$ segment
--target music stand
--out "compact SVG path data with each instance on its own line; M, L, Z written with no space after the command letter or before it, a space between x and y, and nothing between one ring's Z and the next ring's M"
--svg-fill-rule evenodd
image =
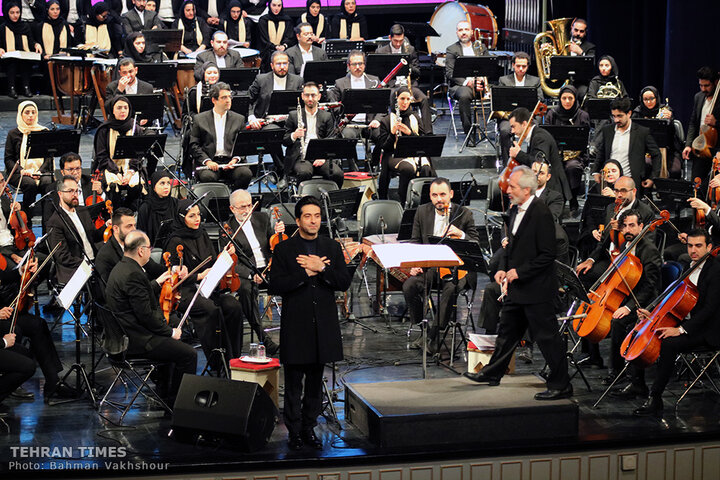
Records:
M164 63L137 63L136 66L138 70L138 78L149 83L156 89L171 90L177 79L177 64L166 62Z
M27 142L26 155L30 155L31 150L34 158L58 157L70 152L79 152L79 148L81 131L72 129L74 130L52 130L34 131L29 133Z
M415 41L414 43L416 51L419 52L422 50L422 45L425 41L427 37L439 37L440 35L429 23L411 22L402 22L396 21L393 23L402 25L405 31L405 35L409 37L413 37Z
M343 109L345 114L362 114L360 113L374 114L387 113L390 100L390 90L386 88L384 89L348 89L343 92Z
M242 130L237 132L234 142L232 156L242 156L261 155L265 153L273 154L274 153L282 154L281 146L285 132L285 129L270 129L266 130Z
M307 149L305 155L305 160L311 162L320 159L331 160L347 158L351 158L355 151L356 143L356 139L338 138L331 138L329 139L311 139L308 143Z
M140 158L151 154L150 152L158 157L163 155L167 134L155 134L152 135L119 136L116 141L115 154L115 158Z
M336 39L326 39L325 44L325 52L329 59L330 58L347 57L350 52L354 50L358 50L363 51L365 45L364 41L355 41Z
M401 59L408 61L408 64L402 66L395 76L407 76L410 69L409 60L409 55L405 54L380 54L375 53L367 55L367 62L366 73L377 76L377 77L382 79L400 63Z
M652 136L659 148L668 148L674 138L674 126L672 122L666 119L651 119L637 118L632 120L632 121L649 128Z
M232 100L231 111L243 115L247 120L249 112L250 99L249 95L232 95ZM212 101L210 97L203 97L201 102L200 111L201 112L209 110L213 108Z
M536 87L493 86L492 89L491 110L497 112L510 112L519 107L523 107L532 112L538 100Z
M165 53L168 58L172 58L173 54L180 51L182 42L183 30L179 29L153 29L151 30L143 30L142 33L148 46L154 47L158 50L149 50L149 53L157 51Z
M555 140L560 151L576 151L585 152L588 146L589 126L542 125L539 126L550 134Z
M473 77L487 77L488 81L493 81L498 79L500 75L499 68L499 61L498 57L490 56L483 56L479 57L471 56L462 56L457 58L454 68L452 76L460 78ZM479 99L483 113L484 120L482 128L480 125L477 113L478 108L476 102L473 102L473 122L458 152L462 152L474 135L478 133L479 141L486 140L495 148L495 144L490 139L487 134L487 129L484 106L482 104L482 98ZM476 94L476 90L474 86L470 88L473 93L473 97L477 102ZM486 84L486 89L490 86Z
M226 68L220 69L220 77L222 81L230 85L232 91L247 91L254 81L259 72L259 68L250 67L252 68Z
M607 206L614 203L615 199L616 198L603 195L590 193L588 194L584 204L579 225L579 230L586 223L585 220L589 218L593 227L602 224L605 220L605 214Z
M303 78L306 83L311 81L321 85L334 82L334 80L345 76L347 71L346 61L339 59L337 60L325 60L311 61L306 63L303 73Z
M417 209L408 209L404 210L399 229L397 239L399 241L405 240L409 240L412 238L412 234L414 219Z
M399 158L416 157L441 157L446 135L425 135L423 136L399 136L396 144L394 156Z
M605 98L589 98L586 96L584 101L583 108L589 115L591 120L605 120L609 119L611 112L610 105L613 99Z
M562 82L569 78L571 84L575 82L586 84L595 75L595 58L591 56L567 56L555 55L550 58L550 78Z
M134 114L138 116L139 119L146 119L152 121L162 119L164 112L163 94L152 94L145 94L125 95L132 107ZM124 157L116 157L119 158L126 158Z
M286 115L291 111L296 109L302 92L299 90L276 90L271 93L270 101L267 114L272 115Z
M694 196L694 187L692 182L682 179L660 178L653 178L654 186L657 193L660 199L660 203L664 206L670 205L673 206L677 216L679 217L681 209L688 206L687 199Z

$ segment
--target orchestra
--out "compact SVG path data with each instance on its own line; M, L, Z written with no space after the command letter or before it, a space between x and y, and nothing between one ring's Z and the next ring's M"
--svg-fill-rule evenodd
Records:
M451 41L441 53L442 90L465 135L477 126L477 108L491 101L494 87L529 87L533 102L483 119L483 127L494 121L492 153L497 168L489 170L487 203L468 194L480 188L471 172L461 172L463 186L468 173L476 187L468 193L446 177L447 159L420 152L399 154L403 136L420 145L441 135L448 149L453 142L433 124L440 105L426 88L424 56L410 42L413 28L399 22L374 41L355 0L342 0L334 13L317 0L309 0L300 18L292 18L280 1L133 0L128 5L80 0L51 0L33 25L17 1L8 2L0 33L0 58L9 83L4 95L32 97L31 73L42 65L56 78L53 62L78 56L94 88L80 95L105 98L105 120L91 133L94 117L84 104L71 115L92 146L92 160L74 152L34 154L29 146L36 135L72 130L58 117L50 129L38 121L38 102L18 101L15 126L5 140L0 239L0 279L0 398L30 398L21 386L39 365L45 378L45 397L79 395L58 379L63 368L44 319L20 309L18 298L25 288L21 269L34 275L47 257L53 266L36 278L64 288L85 263L93 269L92 298L112 310L127 333L127 353L174 364L157 372L158 390L165 401L174 402L183 374L197 374L204 361L212 375L229 376L230 360L245 356L248 333L284 364L284 416L290 449L324 448L314 429L322 409L324 365L344 359L336 292L347 293L354 278L352 243L364 241L360 226L375 221L383 241L406 225L390 232L385 218L362 219L356 207L358 229L349 233L329 190L347 193L354 174L367 175L362 201L395 201L412 221L412 232L400 242L427 245L462 241L484 259L483 275L459 268L412 267L398 277L407 318L413 327L430 318L426 337L406 344L442 361L441 337L452 327L460 292L481 290L479 333L495 336L493 355L480 371L465 373L464 385L500 384L526 332L547 363L545 389L534 397L540 401L572 398L571 368L609 368L601 382L615 399L648 399L634 414L663 416L663 397L679 352L720 346L720 324L716 317L720 269L714 248L720 241L720 154L717 143L719 72L708 65L696 70L699 92L682 100L692 111L686 133L661 90L649 84L638 92L627 91L612 55L599 56L592 78L549 83L544 61L523 51L498 53L471 22L461 18L450 27ZM675 325L658 327L654 337L662 341L650 389L645 381L647 362L627 358L624 344L638 327L652 318L669 283L661 272L667 260L678 260L682 281L699 292L693 307ZM596 46L588 41L586 19L562 19L568 41L557 54L595 58ZM161 140L131 158L118 153L118 143L138 144L172 125L181 146L175 169ZM455 66L464 57L501 57L502 76L457 77ZM348 98L377 88L388 94L385 111L345 112ZM570 307L573 333L586 356L577 367L560 336L558 317ZM162 119L145 120L135 109L135 96L163 92ZM346 69L340 78L305 79L308 63L332 60ZM670 178L686 192L672 215L656 206ZM582 150L569 149L554 128L587 127L590 132ZM258 302L264 294L282 304L277 341ZM398 56L398 66L383 77L366 73L373 53ZM182 30L179 51L160 51L153 36L170 28ZM338 145L342 141L356 149L350 154L308 158L309 145ZM151 65L173 65L172 89L145 74ZM375 262L385 278L377 286L389 291L388 272L377 257L360 248L362 263ZM566 268L588 295L584 302L562 280ZM607 99L603 119L592 117L586 100ZM316 195L300 196L301 182L321 184ZM33 232L47 234L46 246L35 252ZM664 146L655 137L659 121L666 130ZM473 149L485 143L481 134L466 141ZM275 133L277 145L257 145ZM238 86L238 74L250 74L245 86ZM263 152L248 154L243 148L251 144ZM332 51L341 39L347 50ZM425 181L424 195L414 189ZM213 194L195 193L206 186Z

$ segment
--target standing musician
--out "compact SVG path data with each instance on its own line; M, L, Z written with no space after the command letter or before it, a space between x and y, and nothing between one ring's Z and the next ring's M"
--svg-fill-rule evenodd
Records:
M456 33L459 41L447 47L446 54L445 75L452 97L457 99L463 131L466 135L472 126L471 109L471 103L474 98L482 98L487 91L487 82L485 77L476 77L459 78L454 75L455 62L458 56L482 56L487 54L487 49L483 43L472 41L473 32L470 23L466 21L460 21L456 27ZM470 139L469 146L475 146L475 139Z
M12 0L4 4L4 21L0 29L0 58L7 52L33 52L43 54L42 46L36 37L34 18L29 22L21 16L21 0ZM34 61L15 59L7 57L3 59L3 69L7 74L9 89L8 94L12 99L18 96L15 85L19 75L21 82L21 93L28 98L33 96L30 86L30 78ZM38 2L42 7L42 13L37 20L41 20L44 15L44 2ZM33 16L26 8L25 13Z
M642 274L631 295L627 296L620 307L613 313L610 334L611 339L610 352L610 369L603 383L607 385L612 383L623 367L624 361L621 355L620 347L627 333L635 324L637 320L636 309L650 303L657 295L660 285L660 269L662 262L659 251L646 234L630 253L639 259L642 265ZM584 285L590 286L609 268L612 261L611 252L615 248L608 234L587 260L579 264L576 269ZM619 218L620 232L626 242L632 241L644 229L643 216L640 210L631 209L622 211ZM647 388L641 390L644 383L644 371L633 368L631 384L616 392L614 396L629 398L639 395L647 395ZM591 349L590 364L602 364L598 349ZM602 265L609 266L601 271Z
M267 13L259 18L257 25L258 37L259 41L258 46L262 56L262 71L266 73L273 54L278 51L284 51L294 44L293 31L293 24L290 18L284 11L283 0L268 0L267 4L268 8Z
M313 45L313 26L309 23L306 22L298 24L295 28L295 32L298 44L287 49L286 52L289 58L291 72L302 77L304 74L304 70L306 62L327 60L327 55L323 49Z
M283 221L278 221L273 230L269 217L266 213L254 210L249 219L244 224L242 229L235 238L236 243L241 247L242 251L250 261L254 262L255 267L261 271L268 267L271 251L269 240L273 233L282 233L286 230ZM264 330L258 306L257 288L266 281L242 262L238 262L235 268L241 280L237 295L244 315L259 340L265 345L268 355L273 355L278 352L279 347ZM252 209L252 198L249 192L245 190L235 190L230 197L230 207L232 214L228 223L231 232L234 233ZM227 243L226 237L221 237L221 243Z
M611 111L614 125L605 125L600 131L599 137L601 141L597 142L594 160L594 173L595 181L600 183L600 170L609 159L615 159L621 164L624 175L632 178L636 185L641 185L645 188L651 188L653 184L652 178L659 177L661 161L661 155L659 149L648 128L632 122L631 117L632 108L630 98L615 98L611 104ZM649 173L645 160L646 152L652 157L652 167Z
M711 112L712 100L720 78L720 74L713 68L705 66L696 71L700 90L695 96L693 102L693 109L688 126L685 147L682 153L683 159L687 160L692 159L692 178L703 178L703 187L707 186L706 179L711 168L711 161L697 157L693 152L692 143L701 133L701 129L703 125L718 127L717 123L720 118L720 102L716 102ZM718 145L710 149L713 156L717 151Z
M423 126L423 130L428 134L432 134L432 114L427 96L418 87L420 75L420 65L417 53L414 47L406 39L403 25L396 24L391 27L389 37L390 43L380 47L374 52L380 54L403 54L408 56L408 62L412 83L412 85L407 85L408 77L402 77L396 76L389 82L389 86L393 89L393 94L397 95L397 87L404 85L412 89L411 94L414 103L418 103L420 110L420 116Z
M113 81L107 85L105 93L105 101L110 102L116 95L151 94L154 92L153 86L149 83L137 78L138 68L132 57L124 57L118 63L117 67L119 76L118 80Z
M72 32L74 28L68 23L66 14L61 16L61 7L60 0L49 0L47 3L47 16L43 21L40 27L40 41L43 47L43 59L48 60L52 55L60 53L61 49L76 46L75 38Z
M287 148L285 156L285 172L293 172L299 182L310 179L314 176L319 176L334 181L341 189L345 175L339 165L331 160L317 159L311 162L304 159L310 139L321 139L330 138L333 133L334 123L332 114L318 108L320 93L318 86L313 82L307 82L302 89L302 99L304 106L300 110L302 118L298 119L298 110L291 111L285 125L284 143Z
M197 366L197 355L194 349L180 340L182 332L180 328L173 328L165 321L157 299L161 285L170 275L166 270L155 282L151 282L143 268L149 260L152 248L147 237L142 231L136 230L126 236L123 256L110 273L107 283L105 294L108 309L112 312L126 332L129 342L127 349L127 354L155 360L171 362L174 366L170 381L168 400L173 401L178 391L183 373L195 374Z
M88 20L83 25L83 33L79 36L83 39L82 43L89 48L96 48L100 50L107 50L110 57L117 57L122 49L122 42L123 28L120 22L119 14L111 14L109 8L110 3L101 2L93 4Z
M67 20L68 24L72 26L73 29L73 33L80 32L82 25L88 18L92 11L92 6L90 0L60 0L61 17Z
M198 182L216 182L221 179L227 181L232 180L233 188L246 188L252 178L252 171L246 166L235 166L243 160L238 156L232 156L236 134L245 126L245 117L231 110L232 100L232 94L230 86L223 82L217 82L211 89L211 99L214 106L211 110L199 113L195 116L190 135L190 151L196 167L205 167L201 170L196 170Z
M537 91L537 98L540 102L543 97L543 92L541 86L540 79L527 73L530 63L530 56L524 52L520 51L515 53L512 59L512 63L513 73L499 78L499 86L522 87L536 87ZM511 144L511 138L512 136L509 121L505 119L501 119L498 123L498 130L500 134L501 152L501 157L504 165L508 163L508 154Z
M566 352L558 331L554 303L558 291L554 267L556 247L552 215L544 202L534 195L538 185L536 176L529 167L519 166L512 171L507 192L513 205L509 219L510 238L500 257L498 269L493 279L500 284L507 298L503 304L494 352L488 364L480 372L463 374L473 381L498 385L510 362L515 348L528 328L533 339L540 349L550 369L547 379L547 390L535 395L535 400L555 400L572 396L573 390L568 373Z
M295 204L295 216L299 231L297 235L278 244L274 250L269 289L269 293L282 295L283 304L280 335L280 358L284 366L285 404L283 414L289 437L290 449L299 450L306 444L317 449L322 449L322 443L313 431L322 410L322 388L324 364L343 360L343 349L335 296L335 291L345 291L350 287L352 276L346 265L340 244L330 238L317 236L321 223L321 205L319 200L311 196L304 196Z
M413 221L412 242L428 244L431 236L442 237L447 234L450 238L478 241L479 237L474 225L472 212L465 207L451 202L454 194L448 179L438 176L430 185L430 202L420 206L417 210ZM442 292L436 324L430 326L428 333L428 343L426 347L416 341L412 348L427 348L430 352L434 352L433 341L440 330L445 328L452 314L452 307L456 302L458 291L464 289L468 283L476 281L470 272L461 279L447 278L441 279ZM423 310L424 286L431 287L436 283L436 271L432 269L425 271L421 268L411 268L409 277L403 284L403 292L411 323L416 324L423 320Z
M330 37L355 41L368 39L367 19L363 14L357 12L356 0L341 0L340 5L340 12L333 16L330 21Z
M173 221L177 214L178 210L178 200L171 195L172 185L172 178L166 170L154 172L151 181L151 188L150 192L138 209L137 220L137 225L139 229L147 233L153 247L157 246L162 248L166 243Z
M203 77L203 67L206 62L212 62L219 68L243 68L244 64L241 54L233 49L228 49L228 35L224 32L219 30L214 33L210 42L212 49L199 53L196 58L196 63L194 69L195 80L200 81Z
M328 26L326 23L326 18L324 14L320 13L321 8L321 4L320 0L307 0L305 13L301 14L298 20L298 24L306 22L310 24L313 30L313 42L316 46L320 46L325 40L326 35L329 30Z
M662 395L672 374L679 354L691 351L699 347L708 347L717 348L720 344L720 324L717 313L720 308L720 295L717 294L720 289L720 264L714 256L710 255L703 262L689 277L690 282L697 287L698 295L697 301L687 318L677 327L661 327L656 330L660 332L661 345L655 380L650 390L648 399L642 406L633 411L635 415L650 415L662 417L663 408ZM690 266L695 266L706 254L712 251L713 245L707 232L701 229L695 229L687 234L687 250L692 262ZM651 315L647 310L639 309L637 314L643 318Z
M398 138L402 136L413 136L426 135L431 133L424 130L424 123L411 108L412 96L407 87L399 87L396 92L396 106L395 111L381 117L377 143L382 147L380 174L378 190L379 198L387 200L391 174L396 173L400 177L398 191L401 203L405 205L408 187L411 179L415 177L428 177L436 175L428 157L396 158L394 153Z

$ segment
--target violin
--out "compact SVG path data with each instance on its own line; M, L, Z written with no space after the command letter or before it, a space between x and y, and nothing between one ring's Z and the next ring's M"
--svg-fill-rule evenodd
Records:
M240 277L236 269L238 261L238 257L236 253L230 255L233 261L232 266L223 277L220 282L220 290L229 290L232 292L236 292L240 287L241 282ZM224 230L224 235L229 236L233 234L229 226L226 222L223 226Z
M507 164L501 173L499 179L499 185L502 192L505 193L509 185L509 179L513 169L521 164L513 157L510 157ZM547 111L547 105L541 102L538 102L533 111L527 125L518 140L518 145L522 145L530 130L533 124L533 119L537 116L544 116Z
M289 237L284 233L275 233L269 238L270 251L274 251L275 246L279 243L288 239ZM275 206L273 209L272 217L277 221L280 221L281 216L280 214L279 207Z
M105 228L105 229L103 233L103 242L106 243L110 238L112 234L112 223ZM105 203L106 209L111 217L112 217L113 211L112 201L108 200Z
M452 269L445 267L439 267L439 274L441 279L446 280L451 279L453 274ZM449 212L450 206L445 204L444 208L445 214L445 221L448 222L447 229L450 227L449 222ZM458 270L457 273L458 280L460 280L466 276L467 271L463 270ZM450 234L447 235L451 238L459 238L458 236Z
M34 291L28 287L34 275L30 271L29 265L34 259L34 242L30 247L30 253L23 267L20 282L20 292L17 298L16 305L16 309L18 313L24 313L28 311L30 307L34 302Z
M717 209L720 202L720 188L716 187L711 188L708 184L707 200L712 210ZM713 180L720 172L720 157L717 156L713 158L713 163L712 167L710 180Z
M642 263L631 251L647 233L654 230L668 220L671 215L664 209L660 214L661 218L645 226L640 234L631 241L627 242L622 252L612 260L611 264L601 277L591 287L588 294L591 303L582 303L574 314L580 317L574 320L573 326L578 335L587 338L590 342L597 343L606 337L610 330L613 313L623 304L627 295L633 295L632 291L639 281L642 275L643 267Z
M694 213L695 225L697 227L704 227L706 222L706 217L704 209L694 209ZM698 176L694 180L694 198L697 198L697 193L700 189L702 181Z
M690 280L690 275L701 266L710 255L715 257L720 251L720 247L716 247L713 251L707 253L697 263L674 282L657 298L650 305L646 310L651 311L651 315L640 321L626 337L621 346L621 354L627 361L638 360L641 364L648 366L654 363L658 358L660 353L661 341L657 334L658 329L664 327L675 327L684 320L697 303L699 295L697 288Z
M18 250L23 250L33 245L36 239L35 235L27 224L28 221L27 214L21 210L15 210L10 214L9 224L14 233L14 241L15 245ZM16 192L15 197L13 197L6 184L5 189L6 195L10 198L13 203L16 203L17 195L19 188Z
M85 205L88 206L93 205L97 203L103 199L94 190L92 194L85 198ZM102 215L102 212L100 212L94 222L96 230L102 228L105 223L105 220ZM99 169L96 169L94 174L92 177L92 182L99 181L101 174Z
M170 259L171 255L170 252L163 252L163 258L170 274L171 274L170 278L165 281L162 286L159 298L160 305L164 316L167 322L170 323L170 315L177 307L180 298L180 294L176 292L174 287L178 282L179 275L177 272L173 273ZM178 245L177 253L182 265L182 245Z
M620 231L615 229L610 229L609 234L612 242L615 248L611 251L611 255L617 255L621 252L621 248L625 241L623 236L619 235ZM625 205L627 201L616 198L615 202L613 218L617 219L618 213Z

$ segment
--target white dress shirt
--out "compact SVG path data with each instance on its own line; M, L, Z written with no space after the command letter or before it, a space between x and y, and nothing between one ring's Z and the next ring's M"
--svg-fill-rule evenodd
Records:
M256 265L257 268L264 268L267 264L265 259L259 242L256 236L250 220L245 222L242 228L242 230L245 235L252 250Z
M215 56L216 64L218 68L224 68L227 66L226 63L226 59L225 61L226 56L218 56L217 54L213 55Z
M227 112L222 115L218 114L213 108L213 115L216 138L216 149L215 156L225 156L230 154L224 150L224 140L225 128L227 116Z
M518 206L518 210L513 223L512 230L512 234L515 235L522 221L527 210L532 202L534 197L532 195L524 202Z
M139 11L136 7L135 10L139 17L141 25L144 27L144 13L143 11Z
M350 77L351 89L365 89L366 87L364 75L358 78L351 74ZM356 114L352 121L354 123L364 123L367 117L366 113Z
M615 133L612 144L610 158L617 160L622 167L625 176L631 177L631 169L629 161L629 146L630 140L631 120L624 132L620 132L616 125L615 129Z
M89 259L94 260L94 254L91 243L88 239L87 235L76 211L72 211L72 212L65 210L69 217L73 223L82 241L84 250Z
M278 77L277 75L273 73L273 90L279 90L283 91L286 90L287 76L282 77Z
M300 51L302 56L303 62L302 67L301 65L300 75L303 76L304 74L304 69L307 62L309 62L313 61L312 49L312 45L311 45L309 50L305 51L301 45L298 45Z
M518 79L515 73L513 73L514 80L515 82L515 86L520 87L524 87L525 85L525 81L527 76L525 75L522 80L518 80Z
M690 274L688 278L693 284L693 285L697 286L698 285L699 277L703 268L705 264L704 260L703 263ZM696 262L691 262L690 268L691 266L691 268L695 266Z

